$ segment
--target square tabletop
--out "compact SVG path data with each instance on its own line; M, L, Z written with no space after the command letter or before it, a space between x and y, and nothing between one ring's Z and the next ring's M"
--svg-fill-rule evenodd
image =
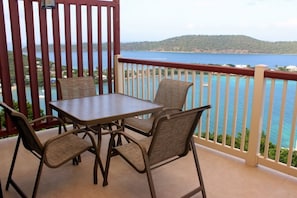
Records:
M163 105L156 104L149 101L140 99L133 97L121 94L106 94L102 95L65 100L53 101L49 103L50 107L55 110L77 123L83 125L88 125L101 124L108 123L113 121L144 114L150 113L161 110L163 107Z

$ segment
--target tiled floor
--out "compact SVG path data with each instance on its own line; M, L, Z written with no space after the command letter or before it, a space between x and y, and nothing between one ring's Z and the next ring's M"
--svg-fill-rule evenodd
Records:
M230 198L254 198L261 197L280 198L292 198L297 196L297 178L290 177L261 167L249 167L242 161L232 157L224 155L204 147L198 146L197 148L202 170L208 198L222 198L226 197ZM115 198L124 197L131 198L150 197L149 190L145 174L139 174L118 157L112 158L108 186L102 188L102 178L99 174L99 184L94 186L92 178L93 154L86 153L82 157L82 163L78 166L73 166L70 162L57 169L52 169L44 167L38 192L38 197L46 197L50 198L57 197L84 197L88 198L97 197L108 197ZM158 197L166 198L179 197L194 187L198 183L194 167L192 155L188 155L187 157L172 164L152 171ZM24 190L26 194L30 197L32 191L33 183L38 165L38 160L26 151L22 149L18 157L14 178L17 182ZM5 198L19 197L12 187L5 191L5 184L15 143L16 138L9 138L11 139L0 140L0 174ZM105 163L106 144L110 136L104 136L103 140L102 153L103 160ZM52 133L42 133L42 136L47 136ZM195 197L202 197L198 193Z

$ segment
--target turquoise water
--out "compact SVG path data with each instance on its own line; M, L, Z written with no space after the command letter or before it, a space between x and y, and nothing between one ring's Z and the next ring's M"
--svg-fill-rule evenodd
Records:
M248 101L247 118L246 128L250 128L251 114L251 110L253 99L253 92L254 82L251 78L248 90L250 91L247 99L245 89L246 85L244 77L239 80L238 93L238 103L236 108L235 103L235 93L236 89L235 84L235 78L231 76L230 83L227 107L228 111L227 126L227 133L231 135L232 131L233 117L235 112L234 109L237 109L237 116L235 133L239 133L243 131L244 105L245 100ZM282 132L282 140L281 144L284 148L289 146L290 135L292 130L293 111L297 111L293 109L295 101L297 86L296 82L290 81L288 84L284 110L284 120L282 121L283 127L281 128ZM223 131L224 123L225 99L226 93L226 77L220 77L220 87L217 87L216 83L218 79L215 75L212 79L211 88L211 99L210 104L212 105L211 116L214 116L216 109L217 91L220 90L219 108L219 115L218 132ZM274 100L273 101L271 127L270 141L274 143L277 142L279 126L280 126L281 103L284 99L282 95L283 87L283 82L279 80L275 84ZM268 112L271 89L271 81L267 81L266 84L264 100L262 130L266 134L268 116ZM204 100L202 104L208 104L207 97L210 87L204 87L203 92ZM214 117L211 117L210 132L214 132ZM197 98L200 94L200 89L199 91L200 81L197 80L197 85L196 92ZM208 78L204 77L204 82L208 82ZM188 98L189 107L192 101ZM197 105L201 101L196 101ZM294 141L296 143L296 136ZM295 135L297 132L295 129Z
M211 84L204 86L202 92L200 92L200 77L197 76L195 84L195 95L196 93L194 104L195 107L202 105L211 104L210 125L210 132L215 132L215 118L216 110L218 110L218 128L217 132L220 134L224 131L225 109L227 109L228 113L226 128L227 134L232 134L233 126L233 118L236 113L237 115L235 132L236 134L240 133L244 130L243 126L244 120L244 102L247 101L248 105L247 113L246 128L250 129L251 114L253 98L253 93L254 83L253 79L250 79L248 90L248 94L246 97L246 79L242 76L239 81L238 92L238 103L235 107L236 78L231 76L229 80L229 86L227 86L227 80L226 76L220 76L220 79L215 75L211 77ZM292 123L294 108L293 110L296 94L297 83L292 81L288 82L287 94L285 101L283 127L281 128L282 132L282 140L281 144L284 148L289 146L290 136L292 128ZM278 138L278 134L280 122L281 106L283 86L283 81L277 80L275 83L275 91L273 105L270 140L271 142L276 143ZM271 89L271 81L267 80L266 85L263 110L263 124L262 130L265 134L267 129L268 112ZM187 107L189 110L192 106L192 90L190 88L187 99ZM203 83L209 83L208 76L204 75ZM201 121L202 131L205 131L206 124ZM229 89L228 102L226 102L227 87ZM207 101L207 96L210 91L211 97L210 101ZM217 102L217 98L219 98L219 108L216 106ZM188 76L188 81L192 81L192 76ZM200 95L203 94L203 101L200 101ZM217 87L217 82L219 80L221 86ZM137 89L135 89L133 94L137 94ZM138 94L142 97L142 91ZM218 91L221 92L219 96L217 95ZM146 94L143 98L148 99ZM206 118L206 113L202 115ZM148 98L151 100L153 99L150 93L151 98ZM145 79L144 83L148 82ZM296 143L296 136L294 141ZM157 82L155 82L155 83L157 87ZM237 112L235 112L236 108Z

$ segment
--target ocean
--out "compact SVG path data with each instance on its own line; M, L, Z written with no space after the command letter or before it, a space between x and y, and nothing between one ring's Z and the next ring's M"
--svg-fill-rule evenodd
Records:
M170 52L156 52L134 51L122 51L121 56L126 58L131 57L129 58L134 58L154 60L163 61L174 62L189 63L212 64L218 64L222 65L224 64L243 65L247 65L254 66L260 64L264 64L271 68L278 66L297 65L297 55L292 55L258 54L219 54L197 53L192 53Z

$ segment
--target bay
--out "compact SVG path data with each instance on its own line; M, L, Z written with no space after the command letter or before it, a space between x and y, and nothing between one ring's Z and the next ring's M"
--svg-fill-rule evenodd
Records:
M121 57L130 58L171 62L186 63L214 64L218 64L223 65L223 64L244 65L249 65L253 67L256 65L261 64L267 65L270 68L274 68L280 66L297 65L297 55L291 55L269 54L220 54L198 53L167 52L147 51L121 51ZM83 52L83 67L86 68L88 67L88 52ZM107 52L103 50L102 57L103 68L107 68ZM93 57L94 67L98 66L98 52L93 52ZM72 58L72 62L73 68L77 68L77 57L74 51ZM64 51L61 55L62 59L62 65L66 65L66 56ZM54 53L50 51L49 55L50 61L54 62ZM37 57L41 57L41 53L37 51Z
M158 52L136 51L122 51L121 55L126 58L127 57L144 59L164 61L172 62L189 63L214 64L218 64L222 65L224 64L243 65L247 65L254 66L260 64L264 64L271 68L278 66L297 65L297 55L287 55L265 54L219 54L197 53L192 53L170 52Z

